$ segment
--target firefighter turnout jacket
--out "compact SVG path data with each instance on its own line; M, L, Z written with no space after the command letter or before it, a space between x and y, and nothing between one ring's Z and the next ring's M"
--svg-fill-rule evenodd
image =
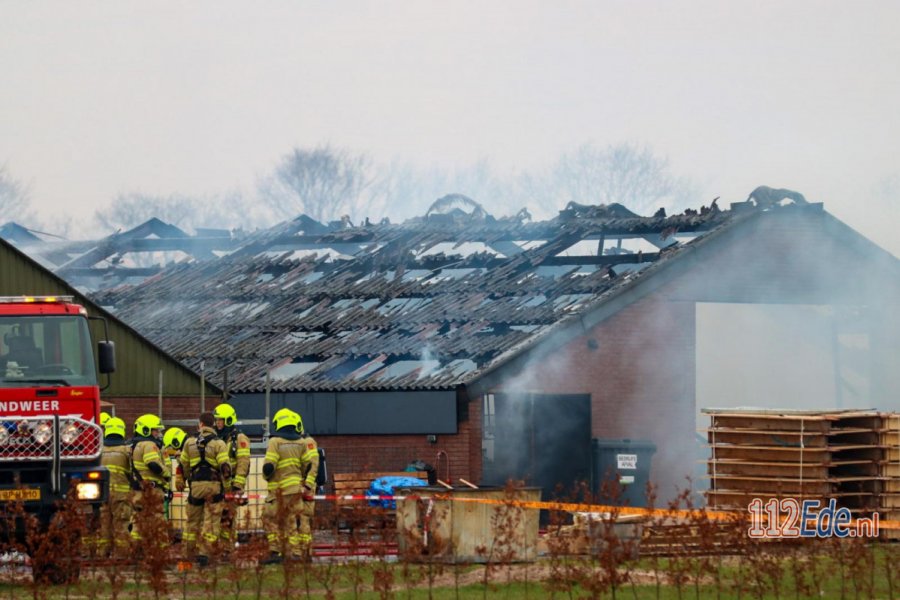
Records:
M301 459L301 471L303 479L303 483L310 493L315 493L316 487L316 483L319 467L319 454L317 444L314 439L310 436L303 434L305 437L301 438L301 442L304 446L304 450Z
M122 440L112 440L108 438L104 440L104 445L101 456L101 465L107 468L110 474L110 481L109 485L110 497L128 497L132 489L132 448Z
M247 435L236 429L232 428L223 438L227 445L228 449L228 457L233 478L232 483L232 489L237 492L245 490L250 468L251 460L250 440Z
M135 488L140 490L142 481L146 481L163 490L168 490L170 471L168 463L161 457L161 442L151 437L135 437L132 446L132 458Z
M188 439L179 458L184 476L192 486L196 483L203 482L215 483L224 488L230 484L231 470L228 453L228 448L224 441L220 439L212 428L203 426L197 435Z
M278 491L285 496L299 494L304 477L302 470L302 460L307 448L296 430L291 428L282 428L285 430L278 430L269 441L263 467L263 475L267 482L268 494L270 498L275 496Z

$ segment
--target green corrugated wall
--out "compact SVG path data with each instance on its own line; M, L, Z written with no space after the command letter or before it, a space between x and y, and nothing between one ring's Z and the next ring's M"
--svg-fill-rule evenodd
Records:
M160 370L163 374L163 395L168 396L200 396L200 377L163 352L133 330L102 309L54 274L4 240L0 240L0 296L39 295L63 295L74 296L76 302L86 307L90 316L103 316L107 318L110 339L116 343L117 372L112 375L112 385L103 393L104 397L152 396L158 395ZM102 322L91 321L91 328L96 340L103 339ZM207 385L207 397L220 393L214 387ZM101 384L105 383L105 377L101 377Z

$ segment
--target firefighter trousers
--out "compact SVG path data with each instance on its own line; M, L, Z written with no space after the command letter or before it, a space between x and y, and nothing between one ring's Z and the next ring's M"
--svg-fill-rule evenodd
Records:
M131 494L111 492L109 501L101 507L99 527L100 531L97 545L98 553L102 556L114 555L118 557L128 556L129 534L128 528L132 519L133 511Z
M248 523L242 522L246 520L246 513L244 513L244 518L241 519L240 507L248 504L247 499L239 500L226 498L223 509L222 516L222 522L220 536L223 541L227 545L231 547L238 541L239 520L241 520L240 526L246 527Z
M305 500L301 498L301 507L299 513L299 522L298 537L297 537L300 554L306 556L311 556L312 536L312 521L315 509L315 500Z
M282 554L289 553L298 555L301 551L301 539L299 526L303 505L301 494L280 494L274 495L270 493L266 500L263 512L263 519L270 551Z
M168 525L164 516L165 491L160 487L146 487L140 491L136 491L133 496L134 513L131 534L132 540L155 540L161 545L169 544L168 533Z
M186 556L193 555L198 546L201 554L207 557L211 555L220 536L222 516L225 503L221 483L210 481L193 481L190 485L190 490L186 505L187 524L183 536Z

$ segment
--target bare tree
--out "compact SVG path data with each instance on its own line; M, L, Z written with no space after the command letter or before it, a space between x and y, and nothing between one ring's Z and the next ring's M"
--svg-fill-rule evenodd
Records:
M291 219L303 214L324 223L347 215L357 219L364 217L371 207L372 197L366 193L373 180L370 174L372 167L371 162L367 155L336 148L329 145L322 145L312 149L295 148L283 157L271 175L260 181L259 190L262 199L277 220Z
M175 193L168 196L158 196L136 192L119 194L108 206L95 212L94 219L100 232L104 235L119 230L127 230L141 224L154 217L188 231L201 227L216 227L230 229L238 227L252 228L263 224L263 217L248 203L238 191L234 191L207 197L193 197Z
M651 214L661 207L668 210L695 205L699 195L691 181L671 174L667 160L656 156L650 149L624 143L601 148L587 144L563 155L547 168L515 174L499 173L486 158L454 170L447 170L434 167L425 169L395 164L379 171L380 175L371 187L386 196L381 204L391 208L390 217L420 215L436 199L450 193L462 194L478 202L495 217L510 216L525 208L541 217L552 217L571 201L586 204L607 204L618 202L640 214Z
M572 201L584 204L602 204L619 203L640 214L649 214L660 208L670 209L696 204L697 191L689 180L677 177L670 172L668 160L657 156L648 148L626 143L622 143L601 148L589 143L561 156L547 172L534 174L526 173L521 176L519 182L522 193L538 212L555 212Z
M0 224L14 220L20 224L33 218L32 212L30 208L30 193L26 185L13 177L5 165L0 165Z

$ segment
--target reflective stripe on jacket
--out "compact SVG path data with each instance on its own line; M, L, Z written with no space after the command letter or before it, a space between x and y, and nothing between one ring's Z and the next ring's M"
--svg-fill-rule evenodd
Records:
M162 457L159 448L155 442L151 440L141 440L134 447L132 458L134 472L138 475L141 480L152 482L162 488L168 489L168 483L170 476L170 470L168 464ZM159 464L162 470L161 475L157 475L149 470L148 465L154 463Z
M311 436L307 436L299 441L304 445L304 453L301 459L301 470L304 477L304 482L307 487L312 490L316 490L316 482L319 466L319 455L316 442Z
M113 446L104 446L101 456L101 465L107 468L110 473L110 493L118 495L127 494L132 490L131 483L132 463L130 446L122 444Z
M249 473L251 461L250 440L245 434L234 430L228 439L229 445L229 460L232 468L233 478L233 484L242 489L246 486L246 481Z
M273 495L279 488L284 495L299 494L302 479L301 460L306 451L306 447L303 439L291 440L279 437L272 437L269 441L264 464L273 464L276 470L268 480L268 492Z

